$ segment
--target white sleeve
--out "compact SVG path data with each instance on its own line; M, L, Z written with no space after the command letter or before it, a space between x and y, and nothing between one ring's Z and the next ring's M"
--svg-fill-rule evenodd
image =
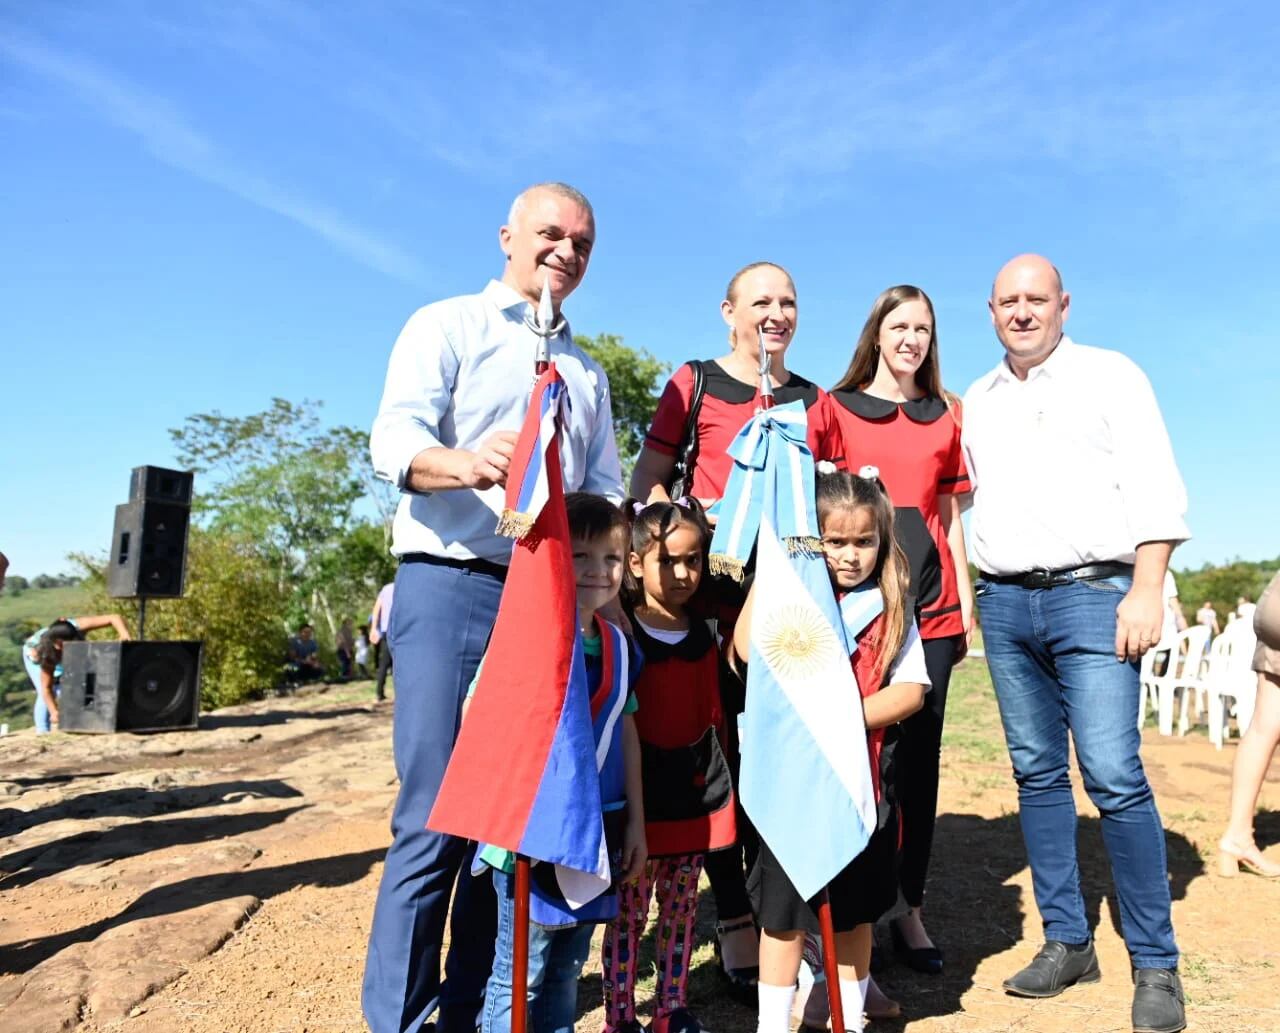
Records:
M370 454L377 475L403 489L406 475L413 460L422 450L442 446L441 424L452 403L452 393L459 366L459 358L441 318L442 310L438 304L420 309L406 323L391 353L382 399L370 436Z
M610 386L605 372L601 369L596 417L585 459L585 473L581 490L604 496L619 505L626 496L622 481L622 473L614 429Z
M1112 385L1116 394L1107 416L1117 463L1116 473L1123 505L1135 546L1151 541L1184 541L1192 537L1184 519L1187 509L1187 496L1163 418L1149 380L1139 366L1120 355Z
M912 683L924 685L927 691L931 686L925 659L922 641L913 618L905 635L903 644L890 670L887 682L890 685L900 683Z

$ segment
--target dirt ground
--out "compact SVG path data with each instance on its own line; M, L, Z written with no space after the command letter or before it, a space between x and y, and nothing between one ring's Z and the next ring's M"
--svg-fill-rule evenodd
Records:
M364 1030L358 996L365 948L396 785L390 750L391 707L375 707L367 684L225 710L203 718L201 731L139 737L9 736L0 740L0 1031L16 1033L74 1030L78 1033L287 1033ZM1032 955L1041 938L1016 818L1016 800L984 670L972 659L959 668L950 706L935 858L928 908L929 926L946 954L946 973L929 979L892 965L880 976L883 987L904 1004L908 1019L874 1024L873 1030L1080 1032L1129 1030L1130 980L1095 813L1081 790L1081 860L1104 981L1040 1003L1006 997L999 983ZM1165 820L1174 907L1192 1030L1220 1033L1279 1030L1280 885L1248 876L1218 878L1214 848L1225 819L1233 747L1215 751L1201 730L1183 739L1162 739L1148 729L1143 754ZM709 946L695 954L690 1003L713 1033L753 1030L754 1015L724 999ZM1280 770L1265 785L1257 835L1263 847L1280 842ZM582 983L583 1031L601 1028L599 971L590 965Z

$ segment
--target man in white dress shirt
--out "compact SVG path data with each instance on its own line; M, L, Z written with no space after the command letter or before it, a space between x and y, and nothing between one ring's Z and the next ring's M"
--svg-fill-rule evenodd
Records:
M519 195L498 238L507 260L503 276L478 294L447 299L420 309L408 320L391 354L382 402L371 432L370 450L376 471L403 491L393 528L393 552L400 558L388 639L396 674L393 743L400 788L392 819L393 843L388 851L373 920L362 997L365 1017L373 1033L417 1033L436 1012L439 1033L474 1033L492 962L497 908L488 879L472 879L466 842L424 829L456 738L462 703L493 626L513 543L495 533L506 477L533 383L537 337L529 325L547 277L556 312L585 276L595 238L594 216L587 198L566 184L545 182ZM607 378L601 367L574 345L568 324L562 324L549 349L571 399L560 440L565 489L601 493L620 501L623 495ZM453 905L445 981L440 980L440 955L451 893Z
M1086 790L1099 810L1135 986L1132 1019L1135 1031L1173 1033L1186 1025L1171 916L1164 832L1139 755L1137 661L1160 637L1165 610L1162 589L1172 548L1187 537L1185 491L1151 386L1139 367L1121 353L1080 345L1062 333L1071 302L1056 268L1046 258L1026 254L1010 261L996 277L988 307L1005 354L998 366L973 384L964 397L964 445L973 484L972 554L981 574L975 586L986 651L1019 793L1020 819L1046 942L1031 963L1003 984L1009 994L1045 998L1101 977L1082 898L1076 854L1077 817L1068 772L1068 731Z

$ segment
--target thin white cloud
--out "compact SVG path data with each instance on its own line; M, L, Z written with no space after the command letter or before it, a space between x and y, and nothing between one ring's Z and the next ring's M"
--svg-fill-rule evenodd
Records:
M137 136L154 158L310 230L343 253L369 267L418 286L431 277L426 267L412 254L357 225L331 207L304 198L268 178L240 166L221 151L216 142L185 119L177 107L161 96L153 95L79 57L9 34L0 33L0 52L67 90L79 101L97 112L106 122Z

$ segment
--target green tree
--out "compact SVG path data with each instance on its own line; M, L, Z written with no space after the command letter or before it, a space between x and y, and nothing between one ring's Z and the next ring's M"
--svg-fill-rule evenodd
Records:
M5 578L4 591L5 593L15 597L20 595L30 587L30 582L24 577L17 575L10 575Z
M332 637L337 628L334 613L324 588L322 557L356 527L355 504L367 492L360 468L368 465L364 433L348 427L322 428L319 417L320 402L307 401L297 404L275 397L269 410L246 417L228 417L218 412L189 416L182 427L170 432L180 461L195 472L213 475L196 496L196 513L213 530L227 533L237 540L252 541L271 563L279 592L292 597L281 618L318 608Z
M614 423L619 453L627 479L639 453L657 405L660 381L671 369L646 351L627 346L619 335L601 334L593 338L575 335L574 342L601 364L608 376L612 395Z
M1235 609L1238 599L1242 596L1254 602L1280 567L1280 557L1271 561L1255 562L1238 560L1219 566L1205 564L1198 570L1175 570L1179 602L1188 621L1194 621L1195 612L1206 600L1212 604L1221 622L1225 622L1226 614Z

